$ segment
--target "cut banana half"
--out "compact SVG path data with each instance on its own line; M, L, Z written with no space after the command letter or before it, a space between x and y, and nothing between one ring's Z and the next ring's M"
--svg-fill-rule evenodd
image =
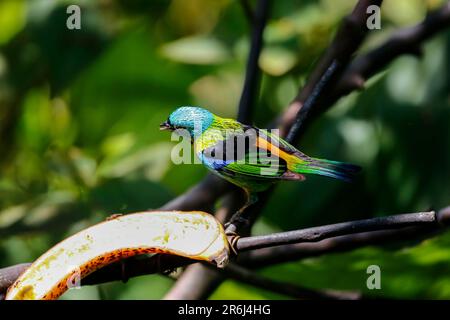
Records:
M81 231L57 244L34 262L15 282L8 290L5 300L22 299L56 299L77 282L88 275L104 266L124 258L139 254L150 253L165 253L210 262L221 268L227 264L230 250L227 239L221 224L211 215L204 212L155 211L137 213L119 216L111 220L105 221Z

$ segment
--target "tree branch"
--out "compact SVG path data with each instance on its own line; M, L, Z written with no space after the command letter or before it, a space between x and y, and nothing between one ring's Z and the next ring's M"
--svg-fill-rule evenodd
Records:
M239 239L236 245L236 249L240 252L248 250L263 248L280 245L307 242L316 242L326 238L347 234L352 234L361 232L390 229L395 229L412 226L421 225L432 225L437 223L435 211L426 212L398 215L346 222L292 231L277 233L268 235L248 237Z

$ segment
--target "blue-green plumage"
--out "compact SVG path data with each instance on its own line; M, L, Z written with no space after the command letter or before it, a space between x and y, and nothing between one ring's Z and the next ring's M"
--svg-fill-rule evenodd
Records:
M242 124L232 119L220 118L204 108L185 106L177 109L171 114L166 122L161 125L161 129L186 129L191 136L196 154L205 166L214 173L244 189L249 195L263 191L276 181L283 180L304 180L303 174L315 174L347 181L360 169L356 166L340 162L309 157L281 138L265 130ZM244 149L228 147L234 140L248 141Z
M168 122L170 123L176 128L182 128L187 129L194 138L199 137L204 131L210 127L213 122L214 118L213 114L207 110L199 107L184 106L177 109L169 115Z

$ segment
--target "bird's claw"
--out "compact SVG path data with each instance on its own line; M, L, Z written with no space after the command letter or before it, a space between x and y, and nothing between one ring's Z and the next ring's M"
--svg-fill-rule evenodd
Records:
M238 252L236 247L237 245L237 243L240 238L240 237L236 232L232 231L226 231L225 234L227 237L232 253L237 256ZM228 224L230 224L229 222Z

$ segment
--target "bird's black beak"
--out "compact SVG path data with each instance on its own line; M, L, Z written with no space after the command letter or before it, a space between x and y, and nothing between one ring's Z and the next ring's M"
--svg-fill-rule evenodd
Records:
M172 130L173 128L167 120L166 122L165 122L161 124L160 125L160 130Z

